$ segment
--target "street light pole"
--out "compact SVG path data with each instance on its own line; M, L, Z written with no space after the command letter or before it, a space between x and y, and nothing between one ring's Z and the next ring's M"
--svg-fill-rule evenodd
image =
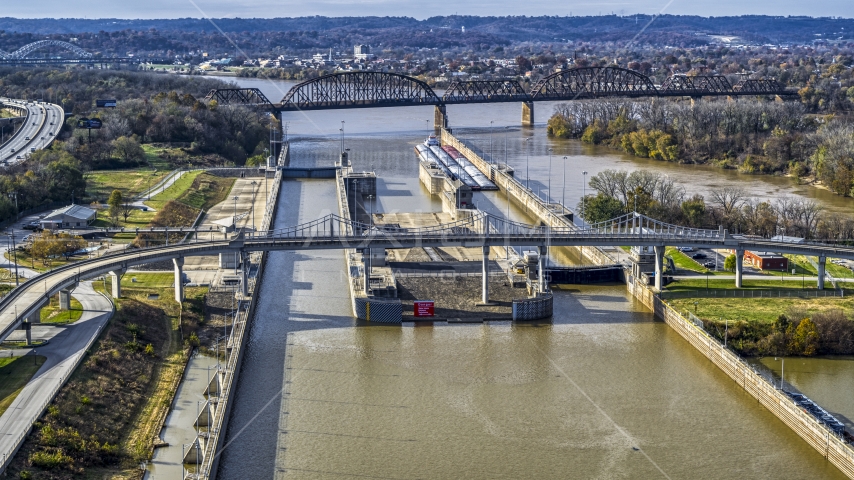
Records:
M525 139L526 161L526 189L530 190L530 186L529 181L530 181L529 170L529 153L528 143L526 143L534 137L529 137Z
M490 149L489 154L490 164L493 156L493 125L494 121L490 121Z
M582 205L582 210L585 217L586 215L586 175L588 174L587 170L582 172L583 176L583 184ZM582 218L582 222L586 223L586 221Z
M551 198L551 189L550 184L551 186L552 160L552 156L553 148L549 148L548 150L549 154L549 159L548 182L548 192L547 201L550 205L551 202L550 200Z
M254 208L256 195L256 189L257 183L254 179L251 183L251 184L253 188L252 197L252 204L251 208L252 222L253 230L257 230L257 228L255 222Z
M563 160L564 160L563 169L563 177L562 194L561 203L565 208L565 198L566 176L566 165L568 157L564 155Z
M341 132L341 152L343 155L344 151L344 127L345 121L342 120L341 123L340 134Z

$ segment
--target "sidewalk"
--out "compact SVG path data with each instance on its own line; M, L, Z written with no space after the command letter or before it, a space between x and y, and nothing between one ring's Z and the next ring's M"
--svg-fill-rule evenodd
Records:
M71 293L82 305L84 310L80 319L75 323L63 326L39 325L33 327L33 336L43 339L50 339L50 344L37 348L36 354L46 356L46 361L0 418L0 452L3 456L2 471L35 421L40 415L77 366L88 348L97 336L112 314L112 304L108 299L93 290L91 282L83 282ZM15 356L29 354L28 350L15 350ZM9 356L11 351L0 351L0 356Z

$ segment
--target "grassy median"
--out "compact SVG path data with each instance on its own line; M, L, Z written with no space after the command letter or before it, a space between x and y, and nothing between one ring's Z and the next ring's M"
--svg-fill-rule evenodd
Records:
M0 358L0 416L6 411L24 387L38 370L45 361L47 357L27 355L28 356L8 357Z

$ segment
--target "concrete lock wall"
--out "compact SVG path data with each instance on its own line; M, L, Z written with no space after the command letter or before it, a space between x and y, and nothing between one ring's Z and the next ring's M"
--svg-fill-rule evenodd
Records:
M399 299L389 300L379 300L362 297L355 299L355 305L356 315L358 319L370 322L383 323L390 323L397 324L402 323L402 304Z
M512 315L513 321L528 321L546 319L551 318L553 314L553 294L542 294L535 298L519 300L513 300L512 305Z
M656 317L660 318L731 378L810 445L818 451L829 461L850 478L854 478L854 449L842 439L825 427L782 392L777 389L732 352L724 347L715 339L658 298L650 288L643 284L635 277L627 275L627 285L629 292L655 313Z

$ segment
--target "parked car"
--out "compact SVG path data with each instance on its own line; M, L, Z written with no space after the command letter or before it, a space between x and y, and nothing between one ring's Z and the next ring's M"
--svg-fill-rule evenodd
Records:
M25 224L22 228L25 230L38 231L42 230L42 228L39 222L32 222Z
M703 266L708 269L715 268L715 262L711 261L706 261L708 262L703 263Z
M703 253L699 253L699 252L692 255L691 258L696 259L703 259L707 258L707 255Z
M678 251L679 250L681 252L692 252L694 251L693 247L679 247Z

